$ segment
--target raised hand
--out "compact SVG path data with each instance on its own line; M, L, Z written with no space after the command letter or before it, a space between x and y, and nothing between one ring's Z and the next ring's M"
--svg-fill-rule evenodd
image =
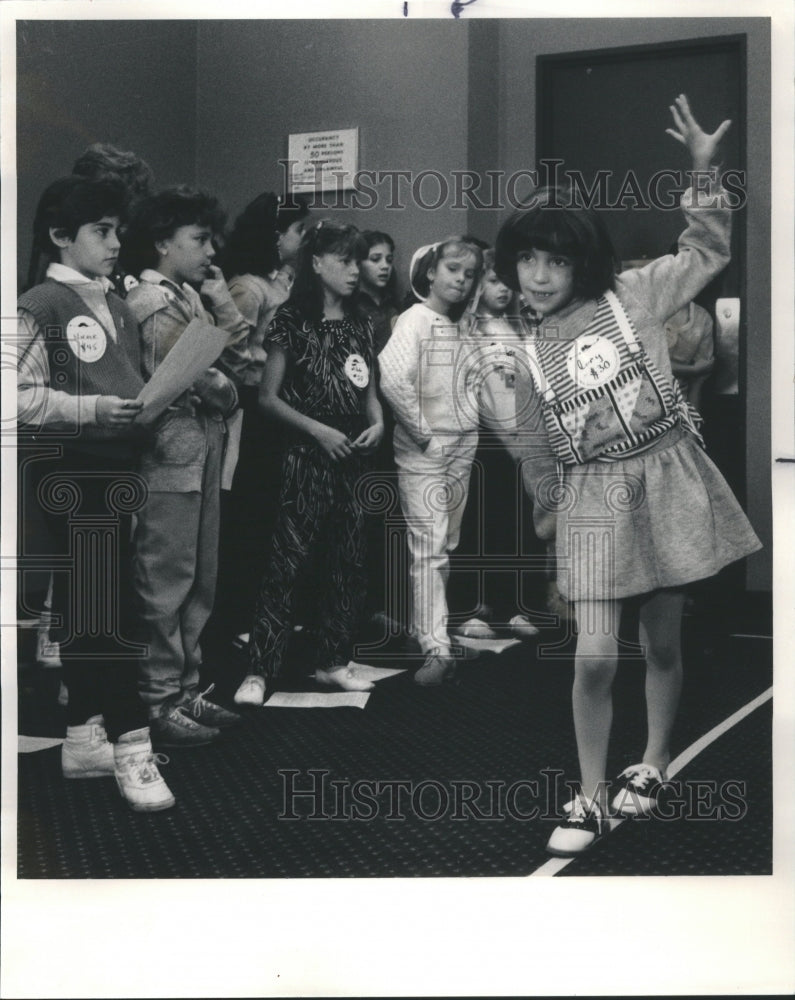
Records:
M676 128L666 128L666 133L688 148L693 159L693 171L707 171L713 160L715 151L720 141L731 125L731 120L726 120L711 134L706 134L693 116L686 95L680 94L670 108Z

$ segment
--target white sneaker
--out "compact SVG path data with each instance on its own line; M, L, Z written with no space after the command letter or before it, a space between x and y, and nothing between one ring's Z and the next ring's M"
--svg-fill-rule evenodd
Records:
M246 705L261 706L265 703L266 685L264 677L257 675L248 675L243 680L234 696L234 703L240 705Z
M167 809L175 805L175 799L158 770L158 764L168 763L168 759L165 755L153 753L148 727L124 733L114 747L115 778L121 795L134 811L158 811Z
M604 818L599 807L595 802L589 803L580 795L576 795L574 799L565 809L567 813L566 819L553 830L546 846L547 853L563 857L571 857L581 854L609 832L611 828L609 819Z
M454 629L455 634L468 638L485 639L493 639L499 636L486 621L478 618L470 618L458 627Z
M345 691L357 692L372 691L375 686L374 682L359 675L355 663L346 665L339 665L327 670L317 668L314 676L317 683L325 687L335 688Z
M612 800L611 808L614 812L626 817L648 815L654 810L661 787L667 779L656 766L645 763L639 763L626 768L619 777L620 789Z
M521 614L517 614L510 619L509 624L511 631L518 637L531 637L539 634L539 630L531 621L527 615Z
M108 741L102 715L91 717L84 725L67 727L65 740L62 745L61 758L62 772L65 778L92 778L113 776L114 772L114 755L113 746Z

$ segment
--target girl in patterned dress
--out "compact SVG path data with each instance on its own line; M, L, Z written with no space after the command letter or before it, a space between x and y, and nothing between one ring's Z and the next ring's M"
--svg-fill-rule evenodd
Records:
M266 362L259 394L259 407L284 428L285 442L279 510L266 571L259 591L250 642L250 670L234 697L238 704L262 705L281 669L286 643L291 632L295 590L311 568L312 593L319 610L317 681L346 690L368 690L373 686L348 666L351 638L364 593L364 514L356 487L383 435L383 418L373 375L374 358L371 322L358 311L355 298L361 262L368 248L357 229L323 221L306 233L298 252L295 279L288 302L279 308L265 336Z

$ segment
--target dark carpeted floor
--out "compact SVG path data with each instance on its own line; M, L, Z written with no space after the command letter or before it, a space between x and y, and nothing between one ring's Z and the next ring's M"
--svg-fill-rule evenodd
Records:
M162 771L178 800L175 808L155 815L134 814L121 801L112 779L63 781L58 747L19 755L18 873L21 878L239 878L529 875L547 860L544 846L577 772L570 706L572 644L560 629L548 628L536 640L462 665L459 685L429 690L415 686L408 672L379 682L365 709L253 709L216 745L172 752ZM565 875L766 874L772 865L771 704L767 702L697 756L676 778L682 782L678 819L626 821L607 839L566 867ZM685 620L686 681L674 742L675 755L771 685L773 644L767 638L741 638L727 631L770 634L763 626L712 616L709 623L692 615ZM643 746L642 668L636 660L624 661L617 676L610 767L612 774L638 759ZM62 737L65 721L56 701L59 671L20 669L20 733ZM232 659L207 671L220 701L228 703L241 673ZM294 675L292 687L310 689L313 682Z

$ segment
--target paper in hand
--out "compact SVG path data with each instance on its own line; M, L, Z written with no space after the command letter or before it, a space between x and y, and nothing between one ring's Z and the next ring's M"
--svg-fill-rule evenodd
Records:
M180 337L136 398L145 404L137 419L138 424L150 424L172 403L204 372L217 360L227 343L229 336L228 332L205 321L195 319L188 324Z

